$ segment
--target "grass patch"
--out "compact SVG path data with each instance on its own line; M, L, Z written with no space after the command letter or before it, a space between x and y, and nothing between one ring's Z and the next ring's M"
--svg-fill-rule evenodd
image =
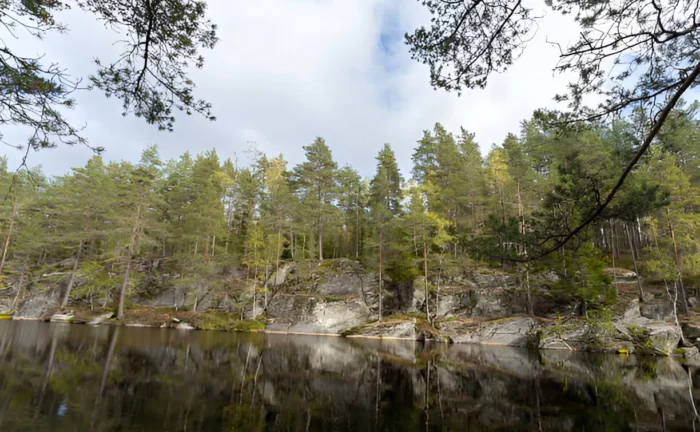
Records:
M195 320L194 324L196 328L204 330L233 331L248 332L264 330L265 326L264 322L261 320L239 320L236 314L221 312L211 312L203 314Z
M340 335L345 337L358 334L366 327L373 323L365 323L347 329L341 330Z

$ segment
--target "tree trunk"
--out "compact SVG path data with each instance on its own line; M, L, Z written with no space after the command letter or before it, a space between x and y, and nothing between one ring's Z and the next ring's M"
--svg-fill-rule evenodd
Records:
M667 216L668 224L672 240L674 257L674 261L676 266L678 285L680 289L681 299L682 304L683 308L684 316L689 317L689 310L685 290L682 281L681 266L677 244L675 238L675 234L671 223L670 216L670 211L667 207Z
M123 319L124 315L124 305L125 299L128 283L130 268L132 259L130 254L127 259L127 263L121 287L119 299L117 316L117 320Z
M6 260L7 253L12 232L16 215L18 205L15 201L13 208L10 220L10 224L8 228L8 232L5 241L3 249L2 257L0 260L0 273L2 273Z
M22 270L19 281L17 291L13 300L10 310L11 311L15 310L18 300L22 291L26 272L27 271L28 263L28 254L25 260L25 265Z
M93 253L95 245L96 240L96 236L92 236L90 240L90 242L88 250L88 256L87 261L90 262L92 261L93 257Z
M430 322L429 306L429 297L428 274L428 253L427 244L424 238L423 244L424 260L424 276L425 282L424 286L425 296L426 319Z
M616 275L615 252L615 243L614 238L615 240L613 228L612 219L609 219L610 230L610 234L611 242L610 242L613 271L613 285L615 289L616 293L616 299L619 294L618 292L618 288L616 284Z
M518 215L519 233L524 236L524 213L522 205L521 196L520 185L520 181L518 181L517 184L517 195Z
M129 274L133 257L136 238L138 231L138 224L140 219L141 209L141 205L139 204L136 209L136 219L135 224L132 230L128 251L127 263L121 288L118 307L117 318L119 320L123 319L124 313L124 303L128 284Z
M525 274L526 298L528 313L530 316L534 316L534 311L531 294L529 278L529 263L525 263L526 267Z
M253 285L253 319L255 319L257 314L257 272L258 268L256 263L254 274Z
M279 276L279 269L281 250L281 228L279 228L278 230L278 234L277 255L276 260L275 281L275 286L277 286L277 280Z
M78 251L76 256L74 265L61 303L60 308L62 310L67 306L73 286L78 266L82 253L84 241L85 240L81 239L79 245Z
M358 201L358 205L356 205L356 218L355 239L355 259L359 259L360 242L359 239L359 198Z
M384 229L380 228L379 233L379 321L382 322L383 310L383 250L383 230Z
M320 206L318 220L318 237L319 261L323 261L323 219L322 215L324 203L323 195L320 198Z
M625 223L625 230L628 240L630 248L630 251L632 255L633 263L636 275L637 275L637 279L639 290L639 301L642 302L644 301L643 294L643 290L641 278L638 269L633 242L628 226Z

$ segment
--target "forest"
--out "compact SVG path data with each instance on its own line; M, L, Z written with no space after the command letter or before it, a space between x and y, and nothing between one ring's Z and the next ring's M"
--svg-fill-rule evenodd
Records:
M583 314L589 308L602 308L615 302L617 291L606 268L628 268L637 271L639 296L642 301L645 282L662 288L675 297L682 313L688 314L688 301L699 279L700 255L697 245L700 180L700 125L697 119L698 103L682 103L671 114L648 152L635 168L611 204L563 247L552 247L593 212L639 146L650 121L641 110L614 121L583 124L560 122L557 112L538 111L483 157L473 134L466 130L448 131L439 122L416 142L411 173L401 173L390 143L378 147L375 175L365 179L350 165L339 166L332 153L332 144L319 137L304 147L305 161L290 168L282 155L266 155L253 148L246 166L233 159L221 160L215 151L162 161L156 147L146 148L138 162L106 162L99 154L64 176L48 177L38 168L13 172L4 160L0 177L5 197L0 204L2 222L2 253L0 260L3 287L16 290L12 306L41 288L47 279L64 280L60 305L65 309L70 303L115 308L120 319L132 296L146 294L169 276L192 292L195 312L202 285L209 291L232 290L227 282L233 269L244 269L247 283L232 292L238 308L247 308L257 300L266 305L274 290L267 283L284 262L348 258L377 272L380 286L388 282L415 281L425 289L426 298L440 296L440 285L463 276L481 266L516 274L529 299L529 274L550 271L559 275L553 289L580 301ZM391 294L380 288L379 318L382 314L382 296ZM422 306L430 319L430 300ZM58 263L69 271L55 271Z

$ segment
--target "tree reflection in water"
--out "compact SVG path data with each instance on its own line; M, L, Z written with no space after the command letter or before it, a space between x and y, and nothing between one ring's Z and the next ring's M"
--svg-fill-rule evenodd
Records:
M521 430L540 431L693 430L696 411L692 395L700 385L700 376L674 359L608 356L555 351L533 352L518 349L361 339L123 328L106 326L97 327L9 321L0 323L0 430L103 431L460 431Z

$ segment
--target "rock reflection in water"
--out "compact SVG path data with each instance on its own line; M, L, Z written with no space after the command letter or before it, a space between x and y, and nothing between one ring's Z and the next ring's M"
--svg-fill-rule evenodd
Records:
M700 385L700 375L673 359L641 358L578 354L560 351L530 352L518 349L342 338L182 331L69 325L9 321L0 323L0 431L10 431L398 431L467 431L520 430L544 431L693 430L696 415L693 397Z

